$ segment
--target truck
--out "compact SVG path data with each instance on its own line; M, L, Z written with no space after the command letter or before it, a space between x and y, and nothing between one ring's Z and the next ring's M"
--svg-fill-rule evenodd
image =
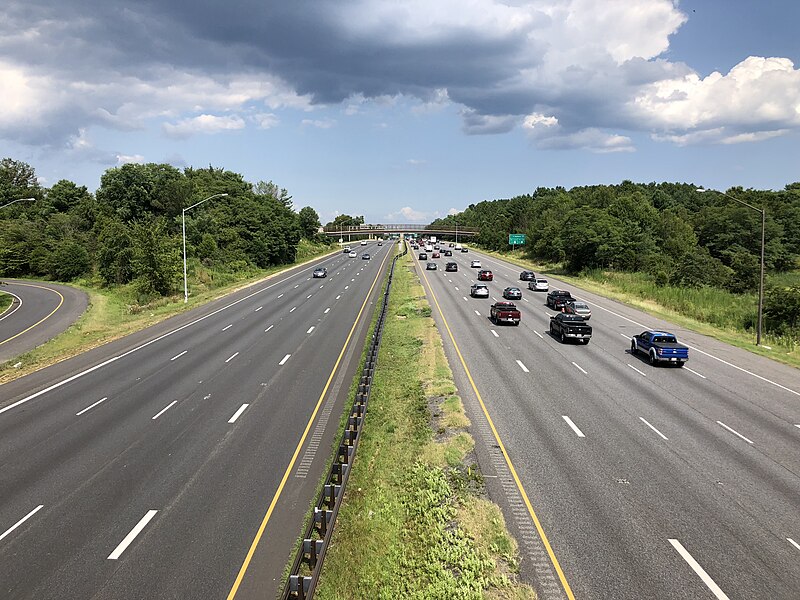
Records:
M657 365L661 363L674 364L681 368L688 359L688 348L678 342L676 336L668 332L647 330L631 338L631 355L639 353L646 354L651 365Z
M551 336L558 338L563 344L570 340L574 340L587 345L592 335L592 328L582 316L563 313L558 313L550 318L550 327L549 329Z
M503 301L499 301L490 306L490 320L495 324L506 323L510 323L516 326L519 325L521 314L513 302Z
M436 244L437 242L437 236L430 236L430 240L431 244Z
M560 310L569 302L575 300L569 291L561 290L552 290L547 294L546 301L546 306L555 310Z

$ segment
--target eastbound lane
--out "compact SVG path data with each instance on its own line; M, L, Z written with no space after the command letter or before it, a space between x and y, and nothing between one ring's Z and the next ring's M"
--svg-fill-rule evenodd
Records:
M797 549L789 540L798 540L797 499L800 495L798 436L798 375L792 370L741 361L754 376L694 351L689 370L652 368L628 353L629 336L649 326L669 326L631 309L581 292L593 307L594 336L589 346L563 345L547 334L550 312L544 306L544 295L523 290L520 327L495 327L487 320L489 301L469 298L468 289L475 275L468 262L477 257L497 278L489 286L495 299L508 284L523 288L518 278L521 269L473 251L437 260L459 262L459 272L420 271L429 294L432 290L477 389L485 403L575 597L654 598L713 598L715 593L686 557L692 558L728 597L795 598L800 584ZM542 598L567 597L567 585L553 585L559 575L539 536L532 536L532 517L521 502L515 505L514 479L498 464L494 441L483 439L488 447L481 461L491 490L506 497L508 519L516 528L526 557L522 571L537 574ZM434 309L460 389L479 434L485 419L435 302ZM680 336L698 348L716 355L701 336ZM729 362L750 356L725 349Z
M0 539L0 586L4 598L221 598L229 593L270 503L276 499L273 517L261 541L268 549L245 575L239 598L274 595L326 458L347 389L347 375L355 370L361 343L392 245L366 247L374 256L368 262L338 254L240 293L198 313L199 319L181 317L140 338L145 341L106 358L106 365L43 393L38 379L25 391L23 379L0 390L0 536L38 506L42 507ZM319 456L294 469L286 482L281 483L305 429L312 425L321 431ZM316 265L328 266L328 278L310 278Z

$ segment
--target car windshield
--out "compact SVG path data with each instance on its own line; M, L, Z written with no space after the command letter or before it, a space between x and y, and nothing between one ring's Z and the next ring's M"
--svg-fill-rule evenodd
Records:
M588 305L587 305L584 303L574 303L574 307L577 309L588 309Z

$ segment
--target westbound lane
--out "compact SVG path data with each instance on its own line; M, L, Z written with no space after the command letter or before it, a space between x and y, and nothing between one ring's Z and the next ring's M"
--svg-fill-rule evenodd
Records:
M392 244L366 248L376 255L369 262L335 255L318 263L329 266L328 278L311 279L313 265L243 294L181 330L148 337L151 344L25 403L21 397L0 400L0 482L0 535L39 504L44 506L0 541L0 585L4 598L195 598L226 596L303 432L349 338L348 352L336 375L352 369L371 311L363 306L370 289L374 298ZM273 594L308 505L327 453L323 440L320 455L301 478L291 478L276 509L281 522L266 534L271 559L257 567L273 571L262 578L261 595ZM339 395L332 389L314 423L323 429L328 445L338 422ZM358 314L359 326L351 337Z
M490 286L496 299L505 285L519 285L517 268L473 252L442 258L439 265L453 259L460 264L458 273L425 272L456 341L558 556L577 597L639 598L643 597L696 598L709 597L710 590L677 548L687 548L731 597L793 598L800 580L791 539L796 540L798 481L791 469L797 458L795 448L755 448L715 422L704 410L714 382L679 369L655 369L630 357L618 323L606 323L596 309L591 322L596 334L588 347L559 344L547 334L548 312L532 292L517 304L524 314L521 327L493 327L487 318L490 301L469 299L468 288L475 276L467 261L477 257L500 278ZM477 429L482 419L463 368L453 368ZM797 405L788 399L775 400L775 385L770 398L762 400L770 410L778 405L791 420ZM537 548L531 549L526 568L547 580ZM531 526L513 506L508 520L516 522L524 543ZM774 428L789 424L760 407L755 413L773 421L759 427ZM451 361L460 362L441 318L437 315ZM558 597L566 592L549 587L542 597ZM626 318L650 319L626 308ZM507 494L514 481L504 482L499 489ZM739 382L741 403L750 398ZM716 391L715 403L723 404L724 394ZM722 422L737 411L736 402ZM762 402L758 393L749 406ZM764 382L753 377L756 389Z

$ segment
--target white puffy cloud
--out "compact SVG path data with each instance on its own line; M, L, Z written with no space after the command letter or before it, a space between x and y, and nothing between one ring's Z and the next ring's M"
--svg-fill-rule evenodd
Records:
M635 150L632 140L626 136L607 133L595 128L587 128L569 132L562 129L557 118L537 113L533 113L524 119L523 128L538 147L546 149L583 149L597 153L630 152Z
M163 131L168 137L181 139L190 137L195 134L212 134L227 131L243 129L245 126L245 122L241 117L235 116L218 116L207 114L203 114L198 116L181 120L174 124L166 123L163 124Z
M139 154L129 155L121 154L117 154L117 164L120 165L131 163L137 163L139 164L144 163L144 156Z

